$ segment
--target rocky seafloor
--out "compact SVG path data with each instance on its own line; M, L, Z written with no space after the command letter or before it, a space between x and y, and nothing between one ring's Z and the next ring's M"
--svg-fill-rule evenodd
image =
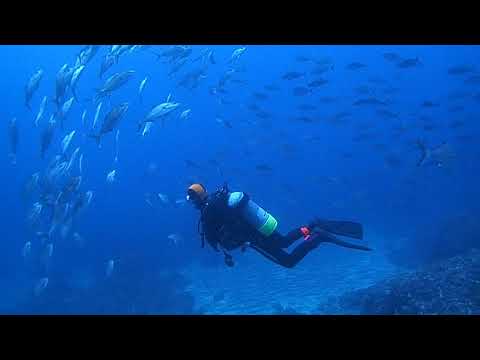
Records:
M229 268L224 265L209 268L201 266L193 266L183 274L192 281L187 289L193 294L198 311L205 314L298 314L314 314L321 304L325 303L339 295L351 291L368 287L386 278L394 276L401 270L389 263L380 252L355 252L326 246L318 252L311 254L294 269L285 269L264 259L254 252L239 256L235 267Z
M393 266L388 260L379 253L360 254L356 256L341 257L339 261L332 261L334 256L326 254L313 256L300 267L293 269L284 269L264 261L251 261L233 268L191 268L186 275L193 280L189 288L195 298L197 308L204 314L344 314L380 315L403 314L407 315L428 314L480 314L480 250L474 249L465 254L457 256L411 271Z
M480 314L480 250L473 249L465 254L456 256L446 260L424 267L419 270L400 274L391 279L385 280L366 288L346 293L320 306L315 313L322 314L354 314L387 315L393 314L416 315L422 314L463 315Z

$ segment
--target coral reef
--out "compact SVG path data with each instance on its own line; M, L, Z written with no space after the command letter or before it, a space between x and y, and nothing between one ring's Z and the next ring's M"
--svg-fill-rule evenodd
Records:
M365 289L357 290L335 298L331 298L328 302L321 305L316 313L321 314L373 314L377 315L400 314L469 314L480 314L480 250L473 249L467 253L425 267L418 271L408 272L380 282Z

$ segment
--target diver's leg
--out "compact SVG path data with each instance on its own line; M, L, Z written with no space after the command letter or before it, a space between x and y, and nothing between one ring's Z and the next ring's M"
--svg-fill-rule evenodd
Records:
M296 266L309 252L318 246L319 242L309 240L305 241L294 249L291 253L289 253L278 247L268 246L258 244L251 246L261 254L270 260L278 264L287 268L292 268Z
M304 236L304 234L300 228L296 228L290 231L287 235L283 235L276 231L271 235L263 241L269 246L283 248L287 248L295 242Z
M283 248L287 248L303 236L303 234L299 227L291 231L285 235L283 235L276 231L268 238L267 237L267 242L273 246Z
M314 233L295 248L290 254L280 249L271 248L267 250L280 260L280 264L291 269L298 264L309 252L318 247L319 244L323 242L329 242L343 247L360 250L371 251L371 248L346 242L335 237L335 236L324 231Z

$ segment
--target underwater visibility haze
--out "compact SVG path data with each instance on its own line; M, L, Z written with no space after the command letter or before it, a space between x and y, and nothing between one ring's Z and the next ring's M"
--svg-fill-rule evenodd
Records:
M0 89L3 123L1 174L0 314L476 314L480 314L480 254L478 250L479 176L480 47L476 46L192 45L39 45L25 46L1 45L0 52L3 74ZM217 195L226 198L215 210L206 210ZM226 185L228 191L215 193Z

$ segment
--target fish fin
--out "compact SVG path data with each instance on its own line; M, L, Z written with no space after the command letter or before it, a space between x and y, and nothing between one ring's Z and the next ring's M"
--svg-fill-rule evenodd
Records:
M94 138L96 141L98 147L100 148L101 144L101 135L97 135L92 133L93 134L88 134L87 136L91 138Z
M15 154L11 153L10 155L9 153L10 160L12 165L15 166L17 163L17 159Z
M419 166L423 165L427 157L427 149L423 141L419 139L416 142L417 146L418 146L420 151L421 151L420 159L417 162L417 166Z
M105 95L102 90L103 89L94 88L93 91L95 91L95 98L94 96L93 100L96 105Z
M162 57L161 54L158 53L152 50L149 51L156 56L158 62L159 61L160 61Z

